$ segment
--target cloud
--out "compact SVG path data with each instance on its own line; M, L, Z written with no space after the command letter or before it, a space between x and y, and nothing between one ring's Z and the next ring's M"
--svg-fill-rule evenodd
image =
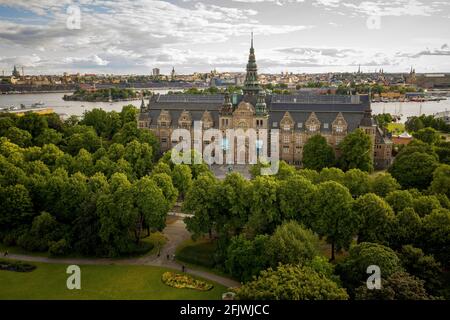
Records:
M399 57L415 58L419 58L423 56L450 56L450 48L448 44L443 44L440 48L430 49L428 48L424 50L414 53L402 52L398 52L396 55Z

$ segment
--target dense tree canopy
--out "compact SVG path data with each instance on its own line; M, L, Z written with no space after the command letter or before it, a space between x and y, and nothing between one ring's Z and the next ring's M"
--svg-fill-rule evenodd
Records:
M347 300L348 296L345 290L339 287L336 283L325 276L306 266L286 265L279 265L276 270L270 269L261 272L260 276L255 280L247 283L237 290L237 298L244 300Z
M341 168L345 171L352 169L358 169L369 172L373 171L373 164L372 153L373 147L372 142L370 136L365 133L362 129L357 129L347 135L339 145L341 151L341 155L338 160Z
M333 148L329 145L324 137L320 135L316 135L308 139L303 148L303 157L302 159L304 168L318 170L318 171L324 168L333 166L335 162L335 154Z

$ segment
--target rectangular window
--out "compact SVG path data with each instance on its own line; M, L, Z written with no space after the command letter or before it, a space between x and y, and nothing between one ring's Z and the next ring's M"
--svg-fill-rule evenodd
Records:
M273 122L273 127L276 128L278 127L278 123L277 122Z
M289 146L284 146L283 149L283 153L289 153L289 148L290 150Z
M297 135L296 138L296 142L297 144L301 144L302 143L302 139L301 135Z
M290 143L290 136L288 135L284 135L283 138L283 143Z
M303 128L303 122L302 124L301 122L297 124L298 128Z
M323 125L324 129L328 129L329 127L328 123L324 123Z

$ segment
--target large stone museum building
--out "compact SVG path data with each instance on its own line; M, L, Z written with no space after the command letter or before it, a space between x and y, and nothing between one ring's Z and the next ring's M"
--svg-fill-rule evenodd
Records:
M221 130L225 138L226 129L234 128L253 129L257 132L261 129L273 130L279 129L279 158L290 164L301 166L302 160L303 146L310 137L317 134L324 136L339 156L338 145L348 133L360 128L372 137L374 164L377 169L384 169L392 163L392 142L387 138L376 124L371 112L371 103L368 95L328 95L294 94L287 95L267 94L261 87L258 81L257 68L252 40L244 86L241 94L207 94L203 95L181 94L153 95L148 104L142 103L138 120L138 127L152 130L159 139L162 152L169 150L177 143L179 139L172 140L171 135L174 129L182 128L193 130L194 121L203 121L203 129L215 128Z

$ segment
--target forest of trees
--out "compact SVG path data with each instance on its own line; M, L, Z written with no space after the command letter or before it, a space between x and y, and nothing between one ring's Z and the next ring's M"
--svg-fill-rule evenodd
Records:
M0 200L2 206L0 217L0 240L7 245L16 245L31 251L47 251L55 255L74 253L101 256L115 256L144 252L151 249L150 244L139 240L151 232L164 229L166 215L177 199L179 192L184 193L192 178L191 168L187 166L171 166L162 162L155 165L159 151L157 140L150 132L137 128L136 117L138 110L132 106L125 106L121 112L108 112L98 109L86 112L81 122L74 116L63 123L56 114L45 116L29 113L21 117L9 114L2 115L0 119Z
M337 163L320 136L311 139L311 156L305 165L313 169L297 169L281 161L277 176L258 176L261 165L256 165L252 171L254 179L249 181L236 173L228 174L224 180L219 180L209 174L200 176L193 184L184 201L184 211L195 215L187 221L188 229L197 237L212 237L217 244L214 257L215 267L245 283L237 292L237 297L243 299L435 299L450 297L448 270L450 259L450 167L439 146L425 138L426 142L419 139L402 149L389 172L371 174L370 160L363 157L355 158L361 151L349 149L347 158L354 160ZM368 276L366 270L369 265L379 265L382 273L382 290L368 291L365 282ZM354 132L343 144L361 145L365 138ZM324 258L323 242L330 244L329 256ZM330 166L341 163L343 170Z

